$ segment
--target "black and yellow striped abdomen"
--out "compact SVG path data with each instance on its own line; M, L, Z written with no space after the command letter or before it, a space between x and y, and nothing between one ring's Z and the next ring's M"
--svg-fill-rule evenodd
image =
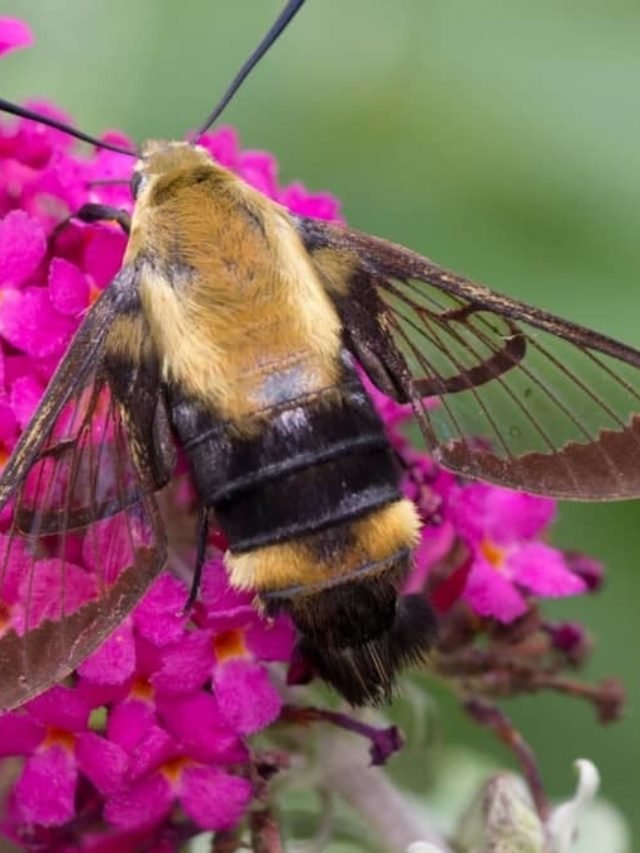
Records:
M225 558L232 584L256 591L269 611L288 611L300 631L302 648L318 672L354 703L380 699L389 693L394 673L403 660L424 650L432 631L432 618L424 599L398 598L419 528L414 506L401 498L394 460L381 423L358 378L336 300L347 292L352 259L336 254L319 265L320 252L311 257L290 214L213 161L205 150L188 144L159 142L148 145L138 171L143 175L125 261L138 274L142 327L168 397L170 423L190 463L201 507L213 509L231 544ZM132 361L139 351L134 334L112 336L112 357Z
M418 600L398 600L398 594L409 567L420 524L414 507L400 495L398 469L382 425L346 351L341 356L338 384L276 404L255 416L255 429L242 431L184 399L173 399L172 420L191 465L200 500L213 510L230 543L226 561L233 585L258 592L268 612L287 611L301 633L301 649L320 673L354 703L381 699L389 693L395 668L408 657L419 655L428 641L433 628L430 610Z

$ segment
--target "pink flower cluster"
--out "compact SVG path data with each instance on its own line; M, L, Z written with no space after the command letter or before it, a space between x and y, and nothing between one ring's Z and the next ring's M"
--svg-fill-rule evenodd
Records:
M580 594L590 587L573 562L560 551L541 541L555 516L555 501L481 483L468 483L437 467L429 457L412 447L402 431L402 424L411 417L410 407L398 405L379 393L367 382L367 389L372 396L387 427L391 440L407 469L404 484L405 494L418 505L425 523L416 555L415 568L407 589L412 592L426 589L429 571L443 561L456 545L463 545L465 556L443 582L432 590L432 602L443 613L460 600L479 615L510 624L528 610L527 596L549 598Z
M0 17L0 56L17 49L31 46L33 42L33 37L29 28L22 20L9 17Z
M95 812L115 832L136 833L166 821L178 805L196 829L223 829L239 821L254 795L251 748L246 739L270 725L281 713L282 699L272 680L272 662L290 662L294 636L287 621L266 622L256 614L249 597L230 589L220 560L206 566L199 604L185 617L186 587L167 572L113 636L78 669L72 686L57 686L19 710L0 717L0 756L24 756L23 766L11 796L3 831L20 841L29 827L62 827ZM43 393L52 372L88 308L120 267L126 239L116 226L73 223L58 231L55 226L88 201L131 208L128 185L103 182L130 178L131 159L104 150L82 159L64 134L28 121L0 121L0 464L5 462ZM466 557L432 592L442 614L455 604L508 624L526 612L528 596L558 596L583 592L587 583L560 552L539 540L553 519L554 502L484 485L463 483L410 446L400 430L409 413L370 388L396 447L407 463L406 494L416 502L426 522L409 588L422 591L430 574L459 541L465 545ZM264 152L240 150L235 132L225 127L202 140L216 160L299 215L339 219L339 205L330 194L310 194L302 184L279 187L275 160ZM19 21L0 18L0 53L31 43L28 29ZM7 586L0 604L0 628L10 622L11 610L20 603ZM41 102L30 107L60 117L59 110ZM123 136L111 132L109 139L131 145ZM86 848L99 849L98 838Z
M188 592L184 584L167 573L159 579L135 611L96 653L79 668L74 687L56 686L18 711L0 716L0 756L26 755L21 775L13 789L5 831L17 836L19 828L31 825L60 826L72 820L76 813L80 779L89 780L101 797L103 818L113 827L129 830L156 825L165 819L176 802L199 829L224 829L239 820L252 797L251 754L244 739L272 723L279 716L283 702L264 664L289 659L294 640L291 627L286 621L266 622L258 616L249 596L230 591L221 561L214 561L205 568L200 600L194 614L184 615Z

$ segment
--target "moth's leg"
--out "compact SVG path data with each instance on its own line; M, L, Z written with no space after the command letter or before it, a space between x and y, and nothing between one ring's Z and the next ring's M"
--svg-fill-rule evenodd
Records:
M127 211L113 206L95 203L86 203L80 207L77 211L67 217L57 225L54 231L54 237L58 235L62 229L68 225L70 221L77 220L87 223L108 222L116 222L128 237L131 229L131 218Z
M196 599L201 581L203 568L205 561L209 526L208 509L204 506L200 506L199 511L196 562L192 583L188 599L185 608L185 612L189 611L193 605Z
M112 206L95 203L86 203L79 208L70 218L79 220L86 223L104 222L111 221L116 222L128 237L130 233L131 227L131 218L126 210Z

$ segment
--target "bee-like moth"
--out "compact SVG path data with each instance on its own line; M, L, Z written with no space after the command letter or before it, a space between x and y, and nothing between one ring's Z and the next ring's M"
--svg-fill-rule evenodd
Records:
M462 475L559 498L603 500L640 496L640 351L484 288L404 248L336 224L295 217L221 166L197 142L149 142L137 153L131 185L135 203L132 219L99 205L86 205L77 215L82 219L116 218L130 235L122 269L88 312L1 476L0 506L12 505L1 572L22 572L24 621L0 637L0 708L14 707L67 675L123 620L166 564L167 534L155 497L173 478L177 449L187 461L199 505L199 543L196 576L202 566L210 514L229 540L225 562L232 586L252 591L267 614L288 613L299 635L299 650L316 672L355 705L388 698L400 666L427 653L437 626L426 596L402 594L421 526L415 508L400 492L402 471L363 383L362 373L384 394L411 407L430 454L443 465ZM58 572L58 600L47 608L29 591L44 570ZM71 553L81 553L93 571L93 585L76 601ZM252 67L304 2L291 0L248 64ZM109 147L56 121L1 100L1 108ZM228 91L232 94L248 71L246 66Z

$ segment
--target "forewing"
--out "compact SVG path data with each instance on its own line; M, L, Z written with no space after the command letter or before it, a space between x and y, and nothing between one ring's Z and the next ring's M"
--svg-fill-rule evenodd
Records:
M326 260L326 252L335 252L333 269L344 269L348 284L341 294L336 278L330 285L348 331L355 342L356 355L372 350L403 397L411 401L431 452L446 466L468 477L484 479L519 489L563 498L605 500L640 496L640 352L594 332L517 301L492 292L401 247L353 231L307 220L301 225L306 244L331 276L331 267ZM374 313L375 335L366 324Z
M148 476L144 447L134 451L126 409L114 396L104 368L109 335L120 314L117 299L105 295L87 317L57 371L32 422L22 436L0 480L0 673L0 709L11 709L65 677L110 634L140 598L164 564L167 546L152 490L157 486Z

